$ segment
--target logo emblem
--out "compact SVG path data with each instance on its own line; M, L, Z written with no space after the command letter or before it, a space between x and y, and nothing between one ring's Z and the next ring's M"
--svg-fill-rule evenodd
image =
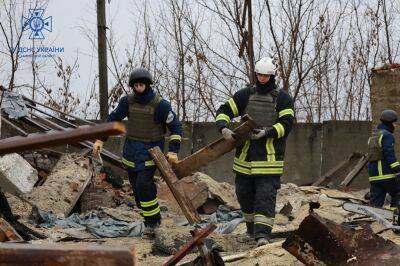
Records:
M43 17L45 9L29 9L29 14L28 18L22 16L22 30L28 30L28 28L31 32L29 39L44 39L44 36L42 31L45 30L49 32L52 32L52 16L50 16L46 18Z

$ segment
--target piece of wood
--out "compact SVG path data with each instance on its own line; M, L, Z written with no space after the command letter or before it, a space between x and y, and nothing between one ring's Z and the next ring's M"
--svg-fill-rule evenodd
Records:
M106 123L95 126L85 126L74 129L64 130L66 131L54 132L35 136L14 138L11 140L5 139L0 142L0 154L4 154L44 148L66 144L75 143L89 139L99 139L108 136L124 134L126 130L124 124L117 122Z
M33 265L56 266L92 266L96 265L121 266L128 266L137 265L134 251L124 247L117 247L93 245L84 245L76 246L48 244L22 244L0 243L0 265L4 265L8 266L15 265Z
M10 241L24 241L24 240L17 232L7 221L2 218L0 218L0 230L3 236L3 233L5 237L5 241L1 241L1 242Z
M248 251L235 254L233 254L222 257L223 262L232 262L246 258L251 258L263 256L268 253L271 251L269 250L276 248L281 247L284 241L279 241L264 245Z
M217 227L217 226L213 224L209 224L206 228L198 230L196 229L194 230L192 239L182 246L180 248L167 262L162 265L166 266L175 265L184 257L194 248L198 246L203 240L205 238L214 231Z
M358 155L358 153L352 153L346 158L342 161L332 168L322 176L316 181L311 185L314 186L319 186L324 183L328 183L326 181L330 179L333 174L334 176L334 174L348 165L353 157Z
M231 141L221 138L215 141L173 165L174 172L179 179L190 175L201 167L217 159L223 155L229 152L235 148L238 142L242 142L248 138L249 134L255 127L255 122L247 115L242 118L245 122L235 129L234 130L237 136L235 141Z
M363 155L354 167L346 177L340 184L340 188L342 188L342 189L348 186L354 179L365 166L368 162L368 154L364 154L366 155Z
M201 221L200 217L194 208L191 202L185 196L184 192L179 190L179 186L177 187L175 186L179 185L177 177L171 167L164 155L158 146L153 148L149 149L149 152L167 184L183 212L188 221L192 225Z
M178 181L179 181L172 168L168 162L166 158L158 146L155 147L150 149L149 148L149 152L167 184L179 205L181 209L189 223L189 224L193 225L200 222L201 218L193 206L191 202L186 196L184 191L182 190ZM197 242L198 250L203 260L205 266L212 266L212 254L202 242L201 240Z

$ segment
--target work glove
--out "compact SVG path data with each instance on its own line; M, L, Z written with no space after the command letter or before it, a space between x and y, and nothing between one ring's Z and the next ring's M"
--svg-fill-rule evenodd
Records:
M236 135L233 131L226 127L222 129L221 132L222 135L225 140L235 140L236 136Z
M99 158L103 148L104 142L100 140L96 140L93 145L92 152L93 157Z
M267 129L265 128L263 129L256 129L252 130L252 135L251 133L250 137L252 140L257 140L262 138L266 136Z
M177 154L178 153L172 152L168 152L166 155L168 161L171 165L174 164L178 163L179 161Z

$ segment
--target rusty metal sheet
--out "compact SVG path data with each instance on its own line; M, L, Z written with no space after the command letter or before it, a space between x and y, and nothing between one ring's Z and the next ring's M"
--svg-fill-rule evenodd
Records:
M366 223L361 229L355 229L345 225L340 225L319 216L315 213L312 213L304 219L300 225L298 230L291 234L281 246L306 265L319 265L323 264L330 265L359 265L400 265L400 247L393 242L375 234Z
M132 250L122 247L111 247L88 245L73 246L48 244L22 244L0 243L0 265L10 266L13 265L29 265L58 266L93 266L97 265L122 266L128 266L136 265L135 260L135 254L133 248Z

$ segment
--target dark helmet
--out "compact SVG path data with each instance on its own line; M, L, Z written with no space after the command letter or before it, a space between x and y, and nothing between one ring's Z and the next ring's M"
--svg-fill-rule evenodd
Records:
M129 79L129 86L132 87L134 86L134 83L138 82L146 84L152 84L153 82L152 76L150 72L147 69L143 68L135 68L131 73Z
M394 110L386 109L388 110L384 110L381 114L380 119L382 122L387 122L392 123L396 122L398 118L397 114Z

